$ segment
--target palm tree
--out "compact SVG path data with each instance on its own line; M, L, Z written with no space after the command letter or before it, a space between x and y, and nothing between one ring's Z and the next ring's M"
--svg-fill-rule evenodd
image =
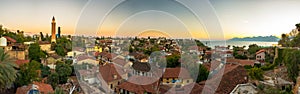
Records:
M7 89L15 80L17 76L17 70L15 69L17 66L14 62L12 58L10 58L10 56L6 53L5 53L3 49L0 48L0 91Z

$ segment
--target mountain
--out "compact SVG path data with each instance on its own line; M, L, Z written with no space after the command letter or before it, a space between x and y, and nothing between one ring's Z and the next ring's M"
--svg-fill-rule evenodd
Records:
M237 37L227 40L230 41L259 41L274 42L278 42L280 39L278 37L274 36L270 35L272 36L257 36L251 37L237 38Z

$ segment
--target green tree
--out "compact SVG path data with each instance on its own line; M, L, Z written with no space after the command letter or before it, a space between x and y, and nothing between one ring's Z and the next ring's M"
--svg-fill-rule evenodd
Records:
M9 87L6 87L10 85L16 80L17 76L17 70L15 69L17 66L14 62L12 58L10 58L8 54L3 51L5 50L1 49L0 50L0 91L5 89Z
M39 75L37 71L40 70L40 65L42 65L38 62L33 60L33 61L30 62L22 65L20 67L19 74L16 82L18 86L28 85L29 84L33 82L34 81L38 81L39 79Z
M61 37L58 39L57 40L57 44L61 46L67 51L71 51L72 49L72 42L71 41L66 38L68 37L63 37L65 36Z
M167 62L167 66L168 68L172 68L180 66L180 61L179 63L180 55L176 54L172 54L172 55L166 57Z
M300 34L297 35L291 40L289 44L291 45L289 46L296 47L300 47Z
M298 78L299 69L298 65L300 62L300 57L299 59L300 55L300 51L296 50L288 52L285 54L285 56L284 61L287 68L288 76L288 77L294 81L295 83L296 81L297 76Z
M54 94L66 94L62 88L56 88L54 92Z
M59 75L58 74L54 72L55 73L52 73L48 76L47 81L47 83L51 85L52 87L56 87L59 83Z
M46 55L40 48L39 44L35 43L33 44L31 44L28 51L29 51L28 55L29 53L29 58L30 60L34 60L40 62L41 62L41 58L45 58L46 56Z
M281 38L278 42L278 44L283 45L281 46L285 47L289 46L290 39L289 41L288 35L284 34L283 35L282 33Z
M261 49L257 44L253 44L249 45L247 51L248 49L249 54L254 54Z
M72 72L72 70L71 66L66 64L63 62L57 62L55 69L56 73L58 73L59 77L59 83L62 84L66 83L68 79L68 76L70 76Z
M201 64L199 64L199 71L198 76L196 81L197 83L202 81L207 80L209 73L208 69Z
M41 74L42 78L46 77L51 73L50 68L51 67L45 66L41 66Z
M61 44L57 44L55 48L55 52L59 55L61 56L65 56L66 55L66 51Z
M261 68L253 67L255 68L251 68L248 73L251 79L259 80L263 80L263 70L259 69Z

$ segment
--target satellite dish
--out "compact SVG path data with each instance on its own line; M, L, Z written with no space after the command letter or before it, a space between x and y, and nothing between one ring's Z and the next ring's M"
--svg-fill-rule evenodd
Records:
M0 46L2 47L7 46L7 39L5 37L1 37L0 40Z

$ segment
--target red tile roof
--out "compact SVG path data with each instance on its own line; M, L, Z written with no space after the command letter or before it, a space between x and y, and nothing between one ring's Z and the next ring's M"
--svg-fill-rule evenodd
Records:
M191 78L190 73L184 68L176 67L178 68L166 68L164 74L163 73L163 78L175 78L190 79Z
M96 59L87 55L79 55L81 56L77 56L77 61L80 61L88 59L96 60Z
M16 40L8 36L2 36L5 37L7 40L8 41L15 43L18 42Z
M209 70L213 70L217 68L221 63L221 62L214 60L212 61L210 62L212 63L205 63L203 64L204 66L205 67Z
M259 54L266 51L263 49L260 50L255 53L258 54Z
M118 57L119 58L113 59L113 62L119 65L124 66L127 64L126 60Z
M158 89L159 82L155 79L151 79L150 77L141 76L137 77L138 76L133 76L129 78L128 81L126 81L122 83L118 86L117 87L118 89L122 89L138 94L144 94L146 90L146 92L149 92L153 94L154 94L158 93L156 92ZM153 82L153 83L145 85L139 84L134 84L137 83L141 83L145 82L146 81L151 82L149 81ZM134 83L130 83L133 81L134 81ZM137 82L138 81L140 82Z
M31 61L27 60L16 60L15 62L18 66L22 65L26 63L29 63Z
M78 71L80 75L80 76L84 76L91 75L93 73L89 70L78 70Z
M254 60L249 60L235 59L227 59L226 62L229 63L237 63L243 66L248 65L254 66L254 65L256 61Z
M242 84L247 82L248 81L244 78L248 76L247 73L247 72L244 67L239 65L233 64L227 64L226 63L225 68L223 72L223 75L221 75L221 72L218 73L213 76L212 78L205 81L200 82L200 85L206 85L210 88L217 88L215 93L218 94L227 94L231 92L235 87L238 84ZM205 92L212 92L210 91L206 89ZM221 83L218 83L219 82Z
M121 74L124 74L125 73L123 69L119 67L114 65L115 64L109 63L108 64L102 65L99 66L99 69L100 75L97 75L108 83L113 81L120 80L122 79ZM116 75L116 78L113 77Z
M39 89L40 93L44 94L53 93L54 91L51 85L49 84L47 84L39 82L34 82L32 83L38 86L38 91ZM24 86L17 88L16 94L27 94L27 92L31 89L32 85L31 83L30 85L26 86Z
M74 51L84 52L86 50L84 48L80 47L75 47L71 49Z
M41 45L52 44L48 41L40 41L38 42L40 46Z

